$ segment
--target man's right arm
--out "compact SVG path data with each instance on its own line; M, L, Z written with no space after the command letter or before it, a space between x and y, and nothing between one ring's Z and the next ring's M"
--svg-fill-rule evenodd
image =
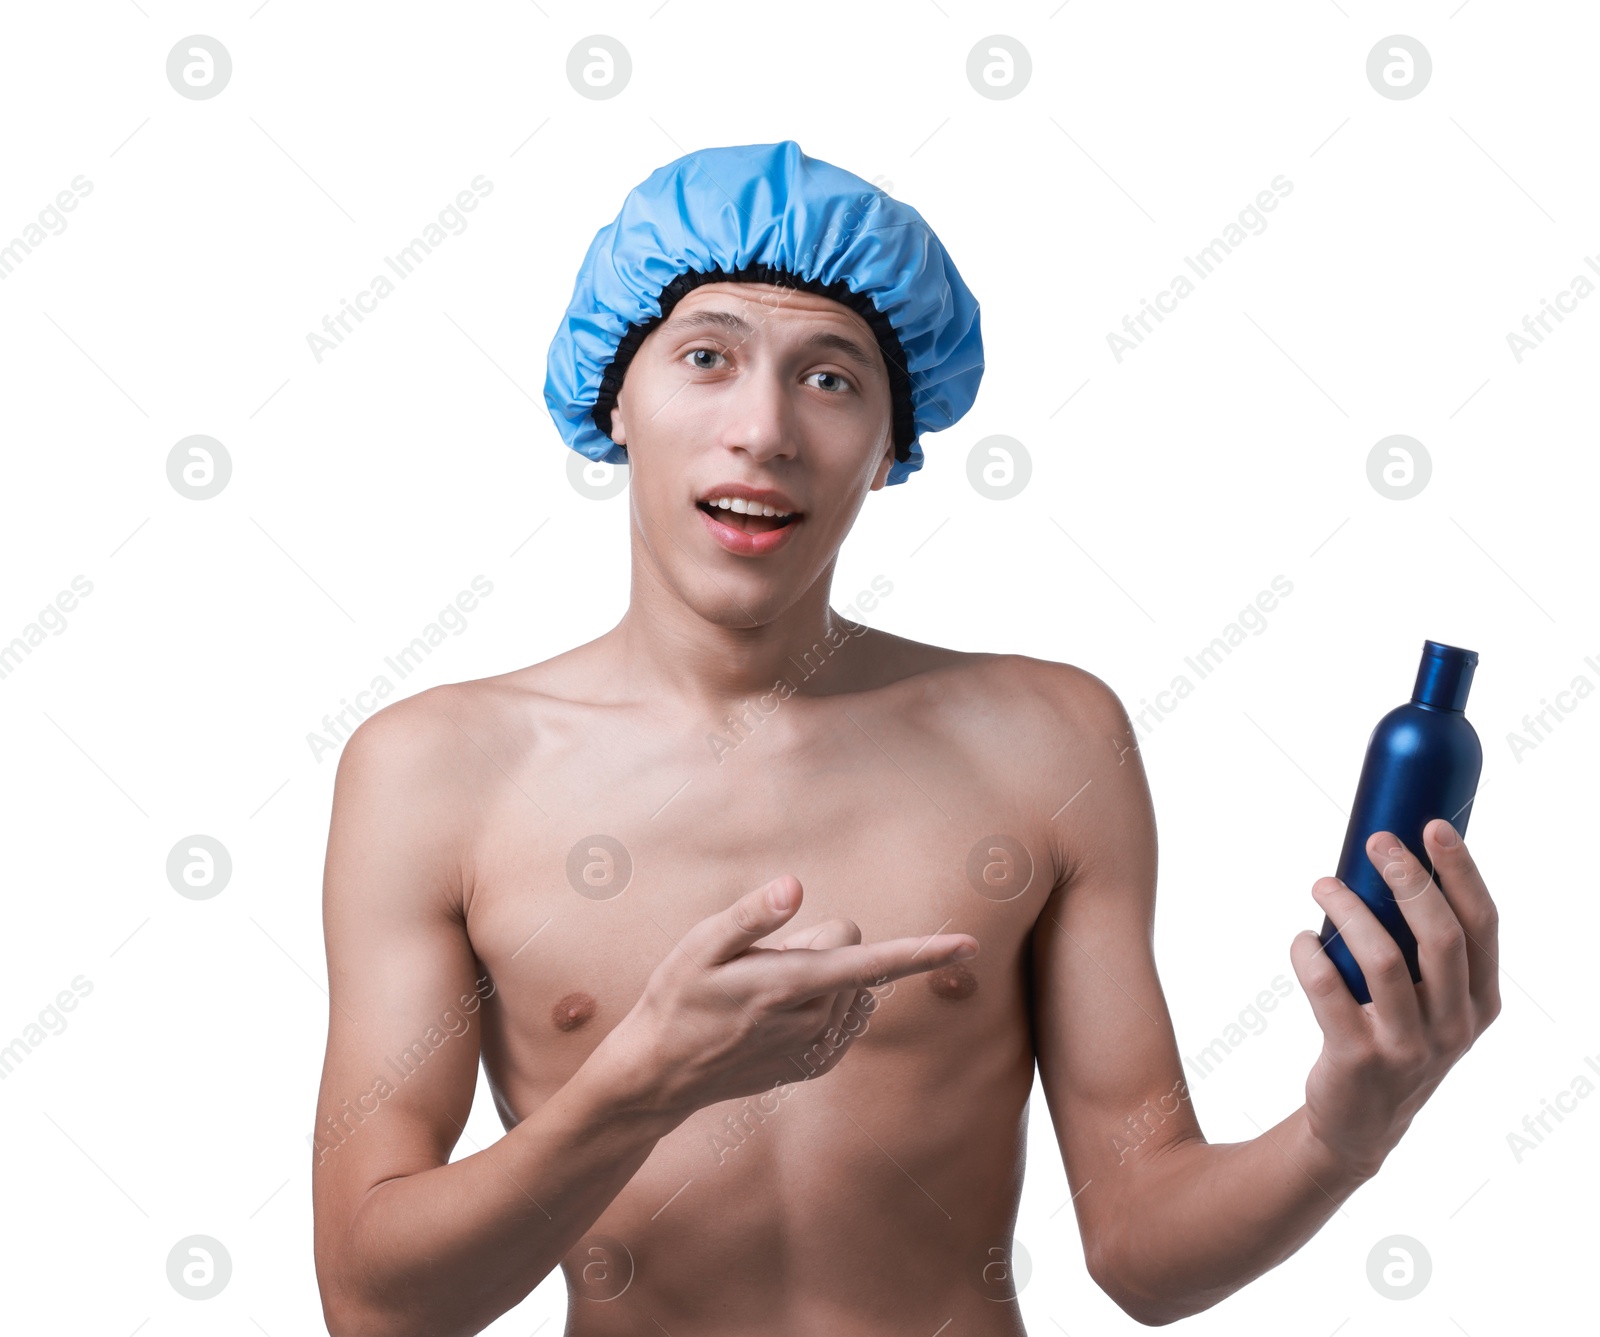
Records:
M687 1111L664 1105L645 1065L623 1043L601 1044L571 1079L502 1139L453 1163L449 1159L471 1107L480 1049L480 981L465 927L463 856L472 810L464 796L474 750L444 712L457 713L444 688L392 705L362 723L344 747L336 779L324 881L324 920L330 996L329 1036L318 1102L313 1177L316 1267L327 1326L333 1337L475 1334L519 1302L559 1264Z

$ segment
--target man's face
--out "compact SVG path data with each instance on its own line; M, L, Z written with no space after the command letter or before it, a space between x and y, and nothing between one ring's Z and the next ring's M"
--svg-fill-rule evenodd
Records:
M882 488L893 459L891 398L887 370L871 329L852 309L815 293L763 284L710 283L691 290L643 341L629 366L612 415L611 437L629 450L631 511L638 536L663 579L705 618L730 627L767 623L787 608L830 567L868 492ZM793 519L743 513L713 505L718 498L739 496L742 489L767 493L765 504Z

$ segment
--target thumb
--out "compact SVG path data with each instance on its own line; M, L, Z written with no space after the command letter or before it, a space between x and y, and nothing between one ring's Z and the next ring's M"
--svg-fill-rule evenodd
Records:
M742 896L725 909L701 921L686 934L682 944L695 960L708 964L725 962L739 955L792 918L801 903L802 889L799 880L792 875L785 874Z
M858 945L861 941L861 933L858 925L852 920L840 917L828 920L804 929L794 930L775 944L776 950L790 950L802 948L823 949L839 946Z

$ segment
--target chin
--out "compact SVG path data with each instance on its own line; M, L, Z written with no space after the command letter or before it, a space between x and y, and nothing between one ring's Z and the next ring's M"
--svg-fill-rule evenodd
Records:
M799 590L765 588L753 582L745 582L756 586L747 598L744 591L713 586L686 600L690 607L707 622L732 630L749 630L775 622L799 595Z
M810 582L800 579L783 579L763 569L714 574L690 566L663 573L671 593L705 622L732 630L748 630L774 622L802 595Z

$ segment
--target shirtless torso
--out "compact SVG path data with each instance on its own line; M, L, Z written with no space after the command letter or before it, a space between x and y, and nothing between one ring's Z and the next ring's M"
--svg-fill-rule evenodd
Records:
M794 873L805 895L785 933L837 917L855 921L865 942L961 931L980 941L979 956L882 985L862 1030L836 1066L768 1094L705 1106L668 1133L562 1261L569 1288L569 1337L665 1331L707 1334L1022 1334L1008 1251L1021 1188L1035 1059L1030 941L1043 906L1065 876L1074 838L1074 793L1117 756L1113 738L1071 741L1074 724L1059 695L1103 686L1073 668L1015 656L961 654L865 629L836 648L794 660L797 692L754 699L742 722L674 717L591 678L587 646L518 673L435 689L400 705L415 729L456 736L425 805L439 829L460 831L458 916L486 1002L450 1060L459 1067L480 1038L483 1065L508 1131L553 1096L634 1004L652 971L686 929L778 874ZM332 1159L361 1143L364 1126Z
M989 1247L1009 1241L1022 1179L1027 1103L1033 1079L1025 944L1053 880L1044 796L1026 794L998 714L1001 676L974 660L904 645L917 671L872 691L831 696L753 702L744 742L724 723L672 729L648 705L589 707L539 694L537 673L471 689L482 726L527 740L498 758L528 795L491 773L481 796L466 924L476 954L499 986L485 1012L484 1063L508 1127L548 1097L630 1007L674 936L779 872L794 872L806 892L795 926L839 916L855 920L865 941L960 930L982 942L980 957L884 985L860 1036L835 1072L770 1095L705 1107L666 1137L590 1232L625 1244L635 1275L627 1292L603 1303L627 1262L577 1250L567 1260L574 1337L643 1332L652 1313L667 1325L711 1312L725 1332L936 1331L950 1319L963 1334L1019 1334L1015 1306L985 1300L978 1285ZM627 890L604 901L576 894L566 874L569 850L598 829L622 843L633 865ZM968 879L973 848L998 833L1019 840L1039 863L1024 890L993 869L989 900ZM1002 1294L1006 1255L988 1273Z

